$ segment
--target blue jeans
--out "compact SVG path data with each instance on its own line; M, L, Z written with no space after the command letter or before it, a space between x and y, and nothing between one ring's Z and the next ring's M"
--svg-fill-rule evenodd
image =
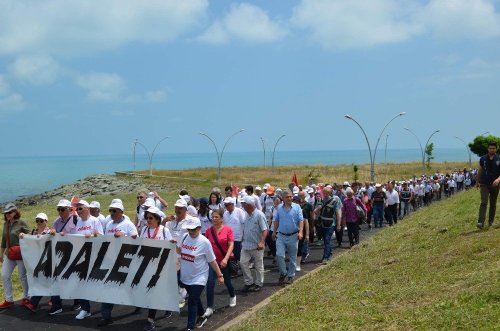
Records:
M333 234L335 230L335 225L332 226L328 228L322 228L323 238L324 247L324 251L322 259L325 260L330 260L332 256L332 248L331 241Z
M286 236L278 232L278 236L276 242L276 252L279 271L281 275L286 275L290 278L294 278L296 270L296 259L298 247L298 233L288 236ZM288 251L289 259L288 273L286 268L285 259L285 252Z
M241 241L234 241L234 245L233 252L234 256L237 261L240 261L240 257L242 246Z
M106 303L102 303L101 306L101 315L103 319L110 320L111 318L111 313L114 306L114 304Z
M384 205L382 204L374 204L373 207L373 214L375 226L380 226L381 228L383 221L384 209Z
M214 306L214 293L216 278L216 273L210 266L208 279L207 284L207 306L213 308ZM234 288L231 281L231 273L228 266L224 268L220 268L221 271L224 277L224 282L228 290L230 298L235 296Z
M202 316L204 314L204 310L203 306L201 302L201 295L205 287L206 286L200 285L188 285L184 284L186 290L188 294L188 318L187 329L194 329L195 327L198 316Z

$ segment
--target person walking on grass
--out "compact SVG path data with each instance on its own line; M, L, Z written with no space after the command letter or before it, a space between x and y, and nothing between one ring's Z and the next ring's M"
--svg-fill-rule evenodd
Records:
M500 155L497 154L497 150L498 146L496 142L490 142L488 145L488 153L480 158L479 165L480 165L477 177L477 182L476 186L480 190L481 200L479 211L477 227L481 229L483 228L486 217L486 211L489 201L488 225L492 226L495 218L497 198L498 198L500 179Z

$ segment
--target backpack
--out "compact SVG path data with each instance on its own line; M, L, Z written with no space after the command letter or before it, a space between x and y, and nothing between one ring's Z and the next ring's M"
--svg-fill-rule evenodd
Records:
M323 204L320 215L320 223L322 227L327 228L331 227L336 219L336 217L335 212L337 208L335 208L339 202L338 197L333 197L325 204Z

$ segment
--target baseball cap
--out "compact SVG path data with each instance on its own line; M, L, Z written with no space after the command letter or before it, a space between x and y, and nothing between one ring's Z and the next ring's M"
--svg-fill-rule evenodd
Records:
M46 221L48 221L48 216L44 213L39 213L37 214L35 219L42 219Z
M157 215L160 219L164 216L161 214L163 214L157 207L153 206L154 207L151 207L145 212Z
M186 201L187 200L185 200L181 198L176 201L174 206L177 207L186 208L187 210L188 205Z
M255 207L256 206L255 203L255 199L254 201L253 197L246 195L248 196L243 197L242 201L240 202L251 205Z
M150 198L147 198L143 204L142 205L142 206L150 208L156 206L154 199Z
M263 185L263 189L266 190L270 187L272 186L268 183L266 183Z
M199 219L200 218L188 218L190 219L186 219L182 226L183 229L195 229L199 227L201 227L201 223Z
M226 197L224 200L224 204L235 204L236 200L235 198L231 197Z
M5 214L17 209L16 205L12 203L9 203L5 205L3 212L3 214Z
M256 191L260 191L263 189L259 186L256 186L255 189Z
M77 205L81 205L88 208L90 207L90 204L85 200L80 200L75 204Z
M58 202L57 207L63 207L67 208L72 207L71 202L69 200L65 199L62 199Z
M114 199L111 203L109 207L110 208L116 208L122 210L120 211L124 211L124 207L122 201L119 199Z
M92 201L90 204L90 208L100 209L100 203L97 201Z
M347 181L346 180L343 184L343 186L350 186L350 183Z

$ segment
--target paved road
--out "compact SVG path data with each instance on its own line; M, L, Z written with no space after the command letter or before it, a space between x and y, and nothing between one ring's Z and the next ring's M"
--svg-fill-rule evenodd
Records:
M75 320L76 312L69 310L73 300L63 300L64 313L51 317L47 313L50 308L43 299L37 312L33 313L18 304L15 306L0 312L0 331L39 330L69 330L74 331L103 329L113 331L136 330L142 330L147 317L147 310L143 309L141 313L134 313L134 307L126 306L115 306L113 313L114 323L100 329L97 325L101 317L100 312L100 304L92 303L91 308L92 316L84 320ZM277 284L278 278L278 267L272 264L272 258L266 257L264 261L266 272L264 286L260 292L254 293L243 293L241 290L244 286L242 277L233 278L233 284L236 290L237 306L233 308L228 308L229 298L225 286L216 286L215 307L215 312L202 329L215 329L231 321L274 293L282 287ZM163 312L159 311L157 315L157 330L182 330L186 328L187 320L187 305L180 312L167 319L163 317ZM320 264L323 251L322 247L313 244L310 248L310 256L306 264L302 264L302 270L297 273L297 278L301 277L318 267ZM344 240L341 248L336 248L336 240L333 238L334 257L338 255L349 251L348 245L347 231L344 231ZM367 225L363 225L360 234L360 240L379 231L380 229L367 230ZM206 299L203 294L202 301L206 309Z

